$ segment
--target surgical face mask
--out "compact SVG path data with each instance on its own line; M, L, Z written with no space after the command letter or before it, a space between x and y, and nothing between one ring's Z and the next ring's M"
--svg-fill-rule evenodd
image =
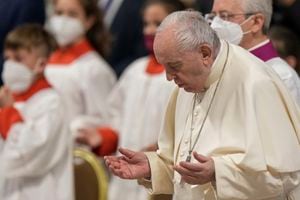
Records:
M60 15L62 16L54 16L50 18L49 25L50 30L56 39L60 47L61 46L66 46L73 43L74 42L79 38L85 34L85 30L83 25L81 21L78 19L71 17Z
M4 64L4 66L2 74L2 79L4 83L12 92L16 93L20 93L26 91L31 85L33 81L34 77L34 72L31 70L25 65L19 62L18 62L11 60L6 60Z
M250 31L244 32L243 31L241 27L249 18L240 24L235 23L228 21L226 21L217 16L212 20L210 27L215 30L220 39L226 40L227 41L233 44L238 45L239 45L242 39L244 34L250 33Z
M150 54L154 54L153 45L155 37L155 35L144 35L144 43L147 50Z

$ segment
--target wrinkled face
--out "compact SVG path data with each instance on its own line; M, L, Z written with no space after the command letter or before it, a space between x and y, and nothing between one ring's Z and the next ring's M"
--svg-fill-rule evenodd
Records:
M143 31L144 35L155 35L156 31L158 27L162 21L168 14L168 13L164 7L160 4L154 4L149 6L145 9L143 17L144 25Z
M174 81L180 88L184 88L185 91L195 93L203 91L206 81L210 72L210 68L212 64L212 57L213 56L209 55L209 59L205 54L204 56L200 46L199 51L180 51L176 42L172 31L163 31L165 32L158 33L155 39L154 45L154 49L157 60L165 67L166 71L166 76L168 81Z
M212 9L211 13L213 13L219 16L223 19L234 23L241 24L241 29L242 27L243 32L247 32L251 30L251 27L253 23L251 20L245 21L247 16L245 12L242 7L241 1L244 1L242 0L214 0L213 8ZM245 34L240 44L242 47L253 38L250 38L250 34Z
M56 0L55 7L55 14L58 15L63 15L75 18L81 21L87 31L93 24L93 19L87 17L85 12L79 1L80 0Z

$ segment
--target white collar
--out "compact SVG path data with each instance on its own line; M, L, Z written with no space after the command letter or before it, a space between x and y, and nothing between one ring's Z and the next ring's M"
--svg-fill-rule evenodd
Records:
M258 44L253 47L252 46L249 50L248 48L248 51L252 51L261 47L265 45L271 41L268 39Z

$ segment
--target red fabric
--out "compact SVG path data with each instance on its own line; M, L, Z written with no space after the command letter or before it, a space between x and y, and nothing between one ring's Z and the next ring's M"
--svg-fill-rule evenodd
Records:
M3 138L6 139L8 135L10 129L13 124L18 122L22 122L23 120L18 110L12 106L2 108L0 112L0 132ZM16 102L22 102L27 100L36 93L40 91L41 90L51 87L51 86L44 77L39 78L41 79L36 80L34 84L25 92L18 94L13 94L14 100Z
M153 75L162 73L165 70L163 65L159 64L154 56L150 56L150 58L146 69L146 73Z
M25 92L17 94L13 94L14 99L16 102L20 102L28 100L30 97L41 90L48 88L51 88L51 86L45 78L46 77L43 77L35 81L35 83Z
M48 63L51 64L64 64L66 65L71 63L78 58L84 54L90 51L92 51L94 50L90 44L86 39L84 39L78 43L68 48L62 49L64 48L59 49L52 54L50 58Z
M10 107L6 107L2 109L1 108L0 115L0 132L3 139L6 139L8 135L8 133L12 125L18 122L22 122L23 120L18 110L11 106Z
M101 145L93 150L94 153L100 156L103 156L111 154L115 152L117 148L118 142L118 133L109 127L101 127L103 128L99 128L98 132L100 135L102 139L102 141Z

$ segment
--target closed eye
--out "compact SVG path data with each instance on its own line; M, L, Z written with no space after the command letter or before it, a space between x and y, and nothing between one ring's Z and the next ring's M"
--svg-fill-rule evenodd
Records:
M172 63L167 63L167 66L173 69L173 70L177 70L182 66L181 62L176 62Z

